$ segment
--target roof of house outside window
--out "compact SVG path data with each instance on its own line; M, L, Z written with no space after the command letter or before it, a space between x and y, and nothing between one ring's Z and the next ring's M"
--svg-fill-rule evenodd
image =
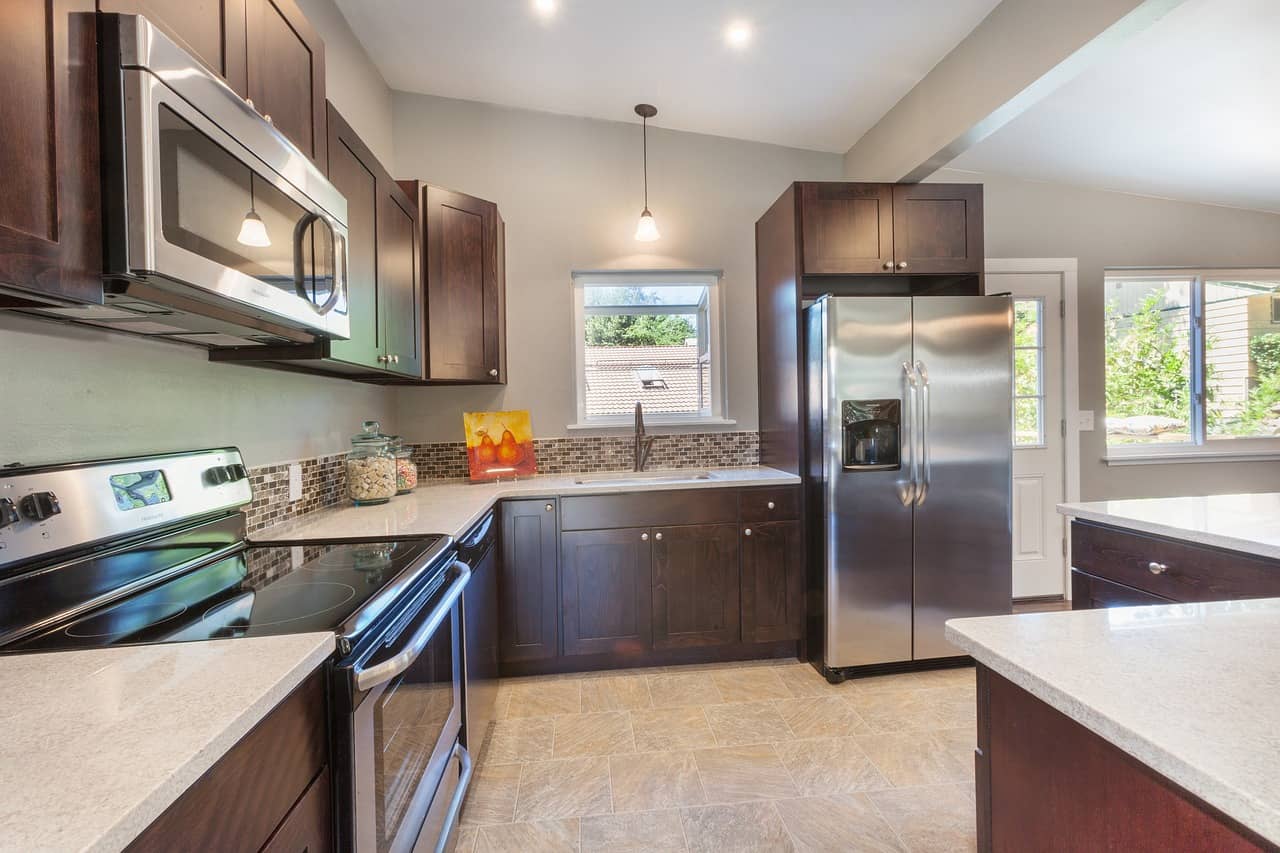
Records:
M642 403L646 412L658 414L697 413L706 403L699 401L699 371L707 372L707 366L698 364L698 346L691 344L678 346L585 346L586 414L589 418L632 413L637 400ZM648 388L642 379L650 379Z

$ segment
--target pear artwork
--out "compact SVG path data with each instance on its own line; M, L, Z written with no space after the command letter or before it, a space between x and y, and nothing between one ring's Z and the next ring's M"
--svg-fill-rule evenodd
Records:
M513 466L518 463L522 455L521 449L510 429L504 428L501 440L497 447L497 458L502 465Z
M498 447L486 431L482 437L481 441L476 450L476 457L479 462L486 465L491 465L498 459Z
M532 430L528 410L464 413L463 417L468 462L471 478L477 480L530 476L537 472Z

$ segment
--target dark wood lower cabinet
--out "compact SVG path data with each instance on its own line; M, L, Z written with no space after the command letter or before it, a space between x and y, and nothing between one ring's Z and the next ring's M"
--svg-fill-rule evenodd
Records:
M735 523L654 528L652 535L653 641L657 649L731 643L738 641L740 618L740 529Z
M653 634L651 606L652 592L650 568L651 552L651 535L647 529L622 529L564 532L561 538L561 610L564 654L637 653L652 647Z
M742 641L747 642L768 642L797 639L801 636L804 603L801 524L797 521L771 521L744 526L742 541Z
M558 635L558 617L560 606L557 591L558 574L557 503L556 499L506 500L500 508L501 525L500 628L500 650L503 663L555 658L559 652Z
M1071 573L1072 597L1071 605L1073 610L1092 609L1101 609L1113 607L1152 605L1173 603L1168 599L1072 569Z
M1067 853L1103 851L1135 851L1236 853L1276 849L1266 842L1064 714L985 667L978 666L977 836L979 850L1014 853L1050 849Z
M330 818L331 793L327 778L328 749L327 708L323 668L314 673L277 706L131 843L129 851L221 850L256 851L269 844L272 851L321 851L332 849Z

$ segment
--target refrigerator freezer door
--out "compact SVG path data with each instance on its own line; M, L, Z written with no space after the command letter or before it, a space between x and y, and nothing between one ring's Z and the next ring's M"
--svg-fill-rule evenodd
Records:
M914 541L914 659L956 656L962 653L944 639L944 622L951 618L1009 613L1011 608L1012 563L1011 518L1012 437L1012 309L1009 297L933 297L914 298L914 358L922 384L919 439L921 486L916 499Z
M822 371L822 446L810 450L821 453L826 587L825 663L831 668L910 660L912 638L912 501L910 456L892 470L850 469L843 464L844 417L846 402L899 400L903 407L901 444L908 449L912 444L908 375L903 366L911 363L911 298L829 298L817 306L826 313L817 330L824 339L809 349L816 361L809 369Z

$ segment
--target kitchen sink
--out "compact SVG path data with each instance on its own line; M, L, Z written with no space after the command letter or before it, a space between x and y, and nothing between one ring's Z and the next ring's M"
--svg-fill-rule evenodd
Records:
M605 485L673 483L710 480L714 477L709 471L697 470L679 471L621 472L581 476L575 479L575 484L590 485L594 484Z

